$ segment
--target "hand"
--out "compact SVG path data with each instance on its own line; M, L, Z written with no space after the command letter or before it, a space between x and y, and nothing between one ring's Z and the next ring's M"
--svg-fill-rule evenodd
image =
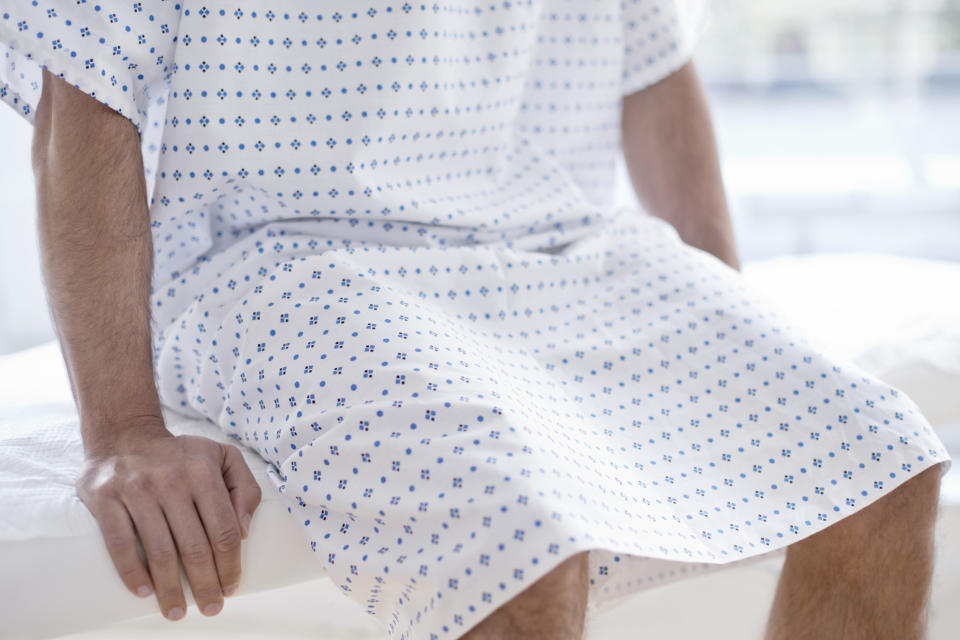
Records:
M97 520L114 564L128 590L144 598L155 592L162 612L170 621L182 618L186 612L185 597L181 587L178 556L182 563L198 608L204 615L216 615L223 607L223 597L234 594L240 579L240 545L248 534L250 518L260 502L261 491L237 447L198 436L174 436L160 424L124 429L111 443L88 452L85 467L77 483L77 493ZM144 566L136 547L137 535L144 549L148 568Z

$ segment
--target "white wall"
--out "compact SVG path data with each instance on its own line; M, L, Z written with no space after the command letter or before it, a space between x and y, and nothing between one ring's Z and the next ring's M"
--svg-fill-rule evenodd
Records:
M30 163L30 143L33 129L12 109L0 104L0 354L13 351L53 338L53 329L49 319L41 277L36 239L35 203L33 176Z

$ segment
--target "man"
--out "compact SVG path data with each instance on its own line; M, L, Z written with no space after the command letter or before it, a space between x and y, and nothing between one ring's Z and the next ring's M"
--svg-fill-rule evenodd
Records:
M583 504L564 513L563 501L591 482L563 474L586 466L621 422L660 434L697 458L701 437L680 428L689 418L672 398L668 340L628 342L657 298L652 276L663 263L660 327L682 330L664 302L693 281L735 283L736 255L706 102L692 63L684 13L672 3L608 2L586 10L559 1L483 7L334 3L318 12L303 2L282 11L249 2L234 11L167 2L145 21L142 7L108 15L98 7L4 5L4 36L19 52L59 36L95 70L113 55L133 56L127 69L114 65L114 84L85 75L53 53L47 64L72 82L45 71L34 118L39 227L47 292L74 390L88 463L77 490L98 521L119 574L133 593L156 596L165 617L176 621L187 613L176 561L181 558L200 612L215 616L240 582L239 548L261 496L237 449L166 431L160 405L206 416L262 455L283 476L281 486L332 578L380 619L391 636L452 630L469 638L581 638L591 580L587 549L624 546L596 542L571 519L597 501L599 493L579 493ZM943 451L932 432L914 428L919 444L888 456L878 475L919 451L931 453L912 476L835 521L825 513L813 534L790 544L767 630L767 638L922 638L933 562L933 535ZM669 223L685 244L620 244L607 263L638 266L592 285L614 297L616 280L632 278L634 299L606 297L594 308L595 325L576 333L575 322L593 322L587 313L558 316L559 339L536 338L514 311L538 295L513 264L556 248L564 256L540 282L558 285L556 314L589 294L558 293L564 284L598 272L575 270L605 209L614 145L620 138L633 186L648 212ZM587 398L613 393L616 378L537 404L554 378L568 385L616 366L631 351L654 354L633 375L641 395L602 406ZM687 405L714 391L724 407L740 392L711 376L739 356L702 340L688 348ZM630 435L616 445L630 451L630 486L661 486L653 496L673 500L673 453ZM154 121L158 81L137 83L149 64L170 87L151 205L140 136ZM541 360L535 373L511 374L529 356L601 331L611 334L600 367L574 364L602 343ZM710 531L690 537L672 508L645 513L677 547L659 557L679 561L700 543L712 554ZM716 344L740 325L757 342L768 335L758 317L735 315L733 326L708 336ZM582 445L549 475L536 475L559 452L546 443L569 441ZM473 282L426 284L428 270L483 274ZM835 368L838 404L853 410L854 382ZM499 349L489 341L500 321L527 341ZM392 253L354 253L351 245L418 246L392 263ZM739 486L711 463L731 459L703 456L709 485ZM554 431L543 431L548 409L582 405ZM474 245L497 247L498 262L467 267ZM625 49L612 95L623 95L612 111L605 67ZM308 351L330 331L330 352L348 354L326 364ZM446 510L447 501L479 471L473 496ZM397 278L417 271L420 296L404 297ZM380 362L373 348L412 338L417 341ZM764 451L737 460L741 478L769 457ZM698 284L686 304L706 308L712 285ZM474 445L474 466L439 466ZM806 444L817 461L833 446L818 434ZM489 310L481 344L465 323ZM697 487L702 516L724 504ZM745 363L744 389L765 384L752 363ZM467 424L469 407L487 408L485 424ZM389 392L369 380L389 380L392 404L374 405ZM490 558L508 537L515 556ZM910 412L906 399L874 417ZM318 367L332 368L329 380L309 382ZM377 548L396 559L374 567ZM800 403L819 402L809 382ZM530 499L544 515L524 520ZM420 506L400 498L408 483ZM124 70L138 99L127 101ZM829 363L804 351L825 373ZM512 476L527 484L511 495ZM839 493L808 513L843 499ZM366 275L375 286L356 290ZM848 459L866 461L864 448Z

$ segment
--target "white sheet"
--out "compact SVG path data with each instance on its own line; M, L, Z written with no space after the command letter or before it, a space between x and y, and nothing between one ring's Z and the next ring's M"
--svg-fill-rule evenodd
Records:
M787 256L746 264L742 271L751 285L765 293L772 304L804 330L809 339L837 357L854 361L863 368L904 391L914 399L934 426L960 421L960 304L960 262L915 259L881 254L858 253L806 256Z
M66 375L57 344L50 343L0 359L0 568L0 617L5 625L0 636L16 638L47 638L157 612L156 598L140 599L129 594L117 575L103 543L97 523L75 493L74 485L82 462L82 448ZM316 578L323 573L265 473L265 464L255 453L241 449L263 490L263 500L251 523L250 535L243 546L241 594L269 589ZM199 435L231 443L213 424L166 412L168 428L174 433Z
M115 573L93 518L75 495L74 483L83 458L75 414L57 344L48 344L0 359L0 617L4 622L3 636L19 638L53 637L157 612L155 598L140 599L128 593ZM811 339L840 358L851 360L911 395L934 425L955 435L943 438L954 456L960 457L960 428L946 428L960 420L960 302L954 297L943 296L945 291L960 291L960 264L861 254L780 258L744 266L745 278ZM282 503L276 498L263 461L255 453L244 453L263 489L263 501L254 518L243 552L244 577L239 592L248 593L309 580L323 573ZM168 426L174 433L189 433L231 442L213 425L168 412ZM942 501L960 510L960 466L945 478Z

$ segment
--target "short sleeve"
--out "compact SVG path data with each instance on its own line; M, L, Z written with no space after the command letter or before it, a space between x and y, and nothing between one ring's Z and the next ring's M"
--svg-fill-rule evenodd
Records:
M44 68L128 118L142 134L150 119L150 110L166 97L166 88L174 67L174 51L181 6L177 0L153 0L117 2L99 0L0 0L0 100L10 105L31 122L39 99Z
M621 94L628 95L655 83L679 69L692 57L694 48L704 27L707 12L704 0L621 0L624 53L622 71Z

